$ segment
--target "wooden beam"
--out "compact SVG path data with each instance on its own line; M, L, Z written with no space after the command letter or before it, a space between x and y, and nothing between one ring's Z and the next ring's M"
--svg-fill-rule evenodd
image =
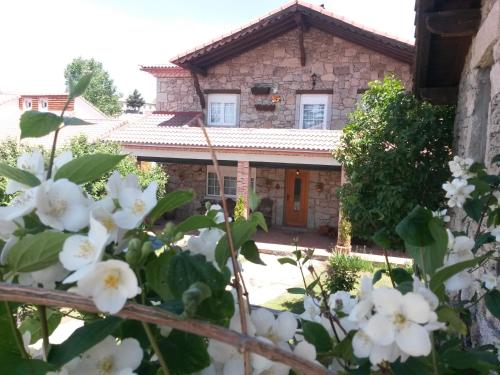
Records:
M294 16L294 19L297 25L298 29L298 39L300 54L300 58L301 66L305 66L306 62L306 58L304 42L304 21L301 13L297 12Z
M446 11L430 12L424 14L425 22L427 28L431 33L439 35L443 37L459 37L475 35L479 27L481 19L481 13L480 9L460 9L458 10Z
M191 75L193 79L194 87L199 99L201 108L204 109L205 109L206 105L204 95L200 87L199 81L196 72L192 71L191 70Z
M430 102L434 104L456 104L458 97L458 87L424 87L419 90L421 98Z

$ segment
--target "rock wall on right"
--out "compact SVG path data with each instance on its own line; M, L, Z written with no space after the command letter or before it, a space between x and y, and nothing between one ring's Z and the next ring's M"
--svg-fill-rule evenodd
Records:
M456 112L454 142L456 154L463 157L469 157L486 165L490 173L498 174L500 169L491 163L494 156L500 153L500 0L484 0L482 4L482 19L480 28L472 41L462 74ZM474 310L475 324L473 336L476 341L484 344L493 342L500 337L500 321L492 316L481 301ZM469 226L469 222L464 222L463 212L458 211L453 214L452 228L456 231L464 230ZM477 286L468 291L469 296L473 295L481 286ZM498 264L490 264L489 267L498 267Z

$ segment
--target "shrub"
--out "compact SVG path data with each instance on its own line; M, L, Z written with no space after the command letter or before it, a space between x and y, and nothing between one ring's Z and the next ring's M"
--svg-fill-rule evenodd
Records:
M135 157L129 155L122 160L116 168L122 176L130 173L137 174L139 178L139 182L142 188L147 187L151 182L156 181L158 185L158 190L157 195L159 199L165 194L165 189L168 177L163 169L158 164L152 164L145 167L139 166ZM73 138L64 146L63 150L70 150L73 154L74 158L84 155L99 153L116 154L123 154L121 146L118 142L104 141L97 141L91 144L85 135L80 135ZM96 199L98 199L105 195L105 190L106 182L109 177L110 173L104 175L98 180L88 184L84 185L85 190Z
M331 293L341 290L346 291L350 291L354 289L362 271L372 272L374 268L371 262L363 260L359 257L340 253L335 253L329 259L326 272L327 273L326 280L326 286Z
M438 106L418 101L412 94L405 92L401 81L391 78L385 78L382 82L376 81L369 84L369 89L364 93L356 110L351 113L349 121L344 129L340 147L334 152L334 156L342 165L349 180L338 190L343 209L352 223L352 233L355 238L369 239L379 230L384 228L388 229L393 247L398 247L402 243L393 229L415 205L422 205L436 211L442 204L444 195L440 185L450 176L447 164L451 157L454 109L448 106Z
M245 218L245 207L244 200L242 196L240 196L237 201L234 210L234 220L243 219Z

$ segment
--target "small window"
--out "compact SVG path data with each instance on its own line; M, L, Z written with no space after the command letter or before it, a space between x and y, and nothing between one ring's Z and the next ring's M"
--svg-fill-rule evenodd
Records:
M220 166L220 171L222 175L223 182L224 196L231 198L237 198L237 168L230 166ZM221 191L215 170L213 166L208 166L207 169L206 192L207 198L220 197ZM251 168L250 175L250 188L255 191L256 172L256 168Z
M48 111L48 99L46 98L39 98L39 101L38 110L44 112Z
M32 110L32 98L24 98L23 103L23 109L24 111L28 111Z
M215 172L208 172L207 177L207 195L214 196L219 196L220 194L220 188L218 183L217 176Z
M326 127L327 113L328 95L310 94L312 95L302 95L300 102L300 127L304 129L325 129Z
M237 111L239 99L239 94L208 94L208 125L229 126L236 126L238 114Z
M230 196L236 196L237 180L236 176L224 176L224 194Z

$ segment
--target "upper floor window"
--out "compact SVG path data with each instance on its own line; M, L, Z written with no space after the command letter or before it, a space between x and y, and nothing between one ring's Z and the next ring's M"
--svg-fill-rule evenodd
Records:
M48 111L48 99L46 98L39 98L38 109L38 110L43 112Z
M24 111L28 111L32 110L32 98L24 98L23 103L23 109Z
M328 95L316 94L305 94L301 95L300 102L300 128L307 129L325 129L327 123Z
M239 94L208 94L208 125L231 126L236 126L238 120Z

